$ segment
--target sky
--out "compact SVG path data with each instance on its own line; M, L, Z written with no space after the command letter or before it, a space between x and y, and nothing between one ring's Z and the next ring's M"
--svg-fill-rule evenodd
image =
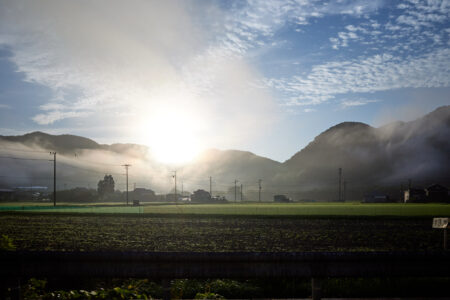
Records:
M100 143L138 143L147 145L162 162L186 162L206 148L246 150L281 162L288 159L329 127L345 121L358 121L377 127L396 120L411 121L443 105L450 105L450 1L431 0L385 1L379 0L287 1L122 1L0 0L0 135L17 135L35 131L42 131L53 134L73 134L91 138Z

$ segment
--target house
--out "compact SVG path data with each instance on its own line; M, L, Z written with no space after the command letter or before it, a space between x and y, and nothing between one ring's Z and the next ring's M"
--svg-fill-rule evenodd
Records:
M288 203L292 201L287 197L284 195L274 195L274 202L281 203Z
M157 198L154 191L150 189L140 188L135 188L133 192L132 191L131 196L133 200L137 200L141 202L151 201L155 201L158 199Z
M386 194L379 192L373 192L364 195L364 203L387 203L392 202L387 194Z
M194 191L194 192L191 196L191 201L194 202L209 202L211 201L211 197L210 193L202 189L201 189Z
M404 202L407 203L422 203L427 202L427 200L426 193L424 189L415 188L411 188L409 189L404 191Z
M437 184L433 184L425 189L426 196L428 201L431 202L448 202L449 200L449 190L445 187L441 185Z

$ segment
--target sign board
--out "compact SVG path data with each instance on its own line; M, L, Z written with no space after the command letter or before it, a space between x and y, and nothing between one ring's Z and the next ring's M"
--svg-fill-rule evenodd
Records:
M433 218L433 223L432 228L447 228L449 222L449 218Z

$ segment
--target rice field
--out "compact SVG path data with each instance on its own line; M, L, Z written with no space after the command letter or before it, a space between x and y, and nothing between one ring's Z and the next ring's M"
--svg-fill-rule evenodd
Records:
M239 203L217 204L185 204L163 203L145 203L139 206L128 206L115 203L79 204L67 203L61 203L54 207L49 203L6 203L0 204L0 211L54 212L55 213L117 213L158 214L164 215L168 214L191 215L231 215L254 216L373 216L414 217L425 217L450 216L450 204L406 204L400 203L378 204L346 203L282 203Z

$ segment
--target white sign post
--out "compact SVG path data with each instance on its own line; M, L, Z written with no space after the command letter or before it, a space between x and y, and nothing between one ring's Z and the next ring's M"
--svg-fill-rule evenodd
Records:
M447 248L447 230L449 222L449 218L433 218L433 223L432 228L443 229L444 238L443 243L444 250L448 249Z

